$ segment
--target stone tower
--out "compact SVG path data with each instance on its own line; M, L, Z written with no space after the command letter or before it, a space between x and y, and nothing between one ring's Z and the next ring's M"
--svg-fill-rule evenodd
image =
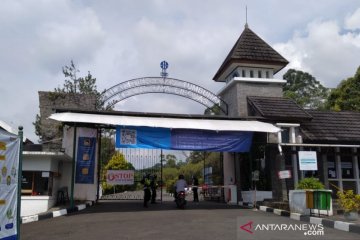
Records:
M218 82L226 82L225 86L218 94L224 101L228 103L228 115L232 117L245 117L249 116L247 98L249 96L278 97L283 97L282 88L286 81L279 79L274 79L274 75L287 65L288 61L277 52L263 40L252 31L246 24L244 30L215 75L213 79Z
M231 117L239 117L246 118L250 116L255 116L250 104L250 99L259 97L272 98L283 98L283 93L282 89L286 81L281 79L275 79L273 76L287 65L288 61L257 35L246 24L243 31L235 44L216 73L213 79L218 82L224 82L227 84L217 93L228 105L228 115ZM224 185L236 185L236 201L239 202L243 200L243 196L241 194L241 190L245 187L241 185L251 177L251 172L248 174L249 168L247 165L251 164L252 159L247 160L237 153L224 153L223 161L224 179ZM272 169L277 168L272 165ZM272 170L271 174L274 174Z

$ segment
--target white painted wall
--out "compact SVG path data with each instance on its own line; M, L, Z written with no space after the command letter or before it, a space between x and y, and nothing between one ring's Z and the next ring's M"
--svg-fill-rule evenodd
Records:
M97 167L98 159L98 140L96 143L95 167L94 172L94 184L75 184L74 189L74 200L87 200L94 201L96 200L97 186L98 182L97 181L97 171L98 165ZM65 148L65 152L70 156L73 156L74 128L70 127L65 127L64 129L63 148ZM77 128L76 145L77 146L79 137L97 137L97 130L89 128ZM61 184L69 183L68 188L70 195L71 187L71 181L72 165L70 161L70 164L64 164L63 168L67 170L63 173ZM65 177L65 172L68 174ZM77 149L76 152L77 155Z
M43 213L47 211L56 204L56 199L55 197L45 196L22 196L21 199L21 214L20 212L21 217L25 216L29 216L38 214Z
M234 162L234 158L233 154L226 152L224 152L223 158L223 162L224 180L224 184L225 186L234 184L235 182L235 173Z
M253 203L256 195L256 202L257 201L263 201L265 199L272 199L272 191L256 191L256 193L255 195L255 191L241 191L242 196L243 200L243 202L249 203Z

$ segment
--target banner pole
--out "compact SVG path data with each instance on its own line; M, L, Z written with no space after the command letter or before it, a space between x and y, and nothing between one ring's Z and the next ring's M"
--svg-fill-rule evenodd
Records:
M71 187L70 205L71 210L72 209L74 209L74 192L75 172L75 168L76 150L76 141L77 129L76 125L74 125L74 129L73 144L73 153L72 166L72 170Z
M17 209L17 239L20 240L21 238L20 230L21 212L21 194L22 176L22 169L23 151L23 128L24 127L20 126L18 128L18 134L20 143L19 152L18 174L18 190Z

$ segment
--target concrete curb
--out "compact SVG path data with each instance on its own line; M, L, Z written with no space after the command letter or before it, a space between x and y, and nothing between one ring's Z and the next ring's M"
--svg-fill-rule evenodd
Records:
M74 209L70 208L62 209L56 211L44 213L36 215L26 216L21 218L21 223L23 224L38 221L62 216L75 212L80 211L95 204L95 201L87 201L86 204L75 205Z
M352 223L341 221L336 221L324 218L312 217L305 215L304 215L297 213L291 213L287 211L279 209L276 209L265 206L257 206L258 209L265 212L271 212L277 215L282 216L290 217L291 219L310 223L317 224L322 224L323 226L339 230L360 234L360 225L359 225Z

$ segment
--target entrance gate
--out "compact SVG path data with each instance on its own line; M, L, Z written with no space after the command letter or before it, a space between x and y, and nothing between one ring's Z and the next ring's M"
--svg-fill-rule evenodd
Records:
M208 90L192 83L174 78L166 78L167 74L162 74L162 77L146 77L129 80L118 84L106 90L101 96L100 105L110 109L117 103L133 96L149 93L157 93L178 95L195 101L205 106L212 111L221 112L227 116L228 106L220 97ZM144 175L149 174L157 176L159 186L163 185L164 181L162 173L163 167L163 152L159 149L136 149L122 148L117 150L122 153L127 162L129 162L134 169L134 185L130 186L115 186L111 188L104 183L105 179L102 177L100 181L103 187L104 195L100 198L106 200L143 199L143 190L140 182ZM108 146L102 145L114 154L116 148L112 145L115 141L113 132L109 135L111 131L105 131L102 135L104 142L107 142ZM110 160L109 154L103 154L102 158L103 166ZM167 196L163 194L161 186L156 197L162 199ZM205 170L209 169L204 164L203 169L204 178L206 178ZM100 173L103 176L104 172Z

